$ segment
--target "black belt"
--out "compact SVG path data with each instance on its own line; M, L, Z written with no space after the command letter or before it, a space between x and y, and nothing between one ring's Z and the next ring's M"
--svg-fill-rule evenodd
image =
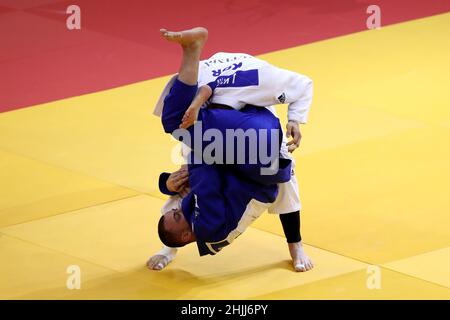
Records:
M221 104L212 103L208 105L208 108L213 109L222 109L233 110L235 109L227 105Z

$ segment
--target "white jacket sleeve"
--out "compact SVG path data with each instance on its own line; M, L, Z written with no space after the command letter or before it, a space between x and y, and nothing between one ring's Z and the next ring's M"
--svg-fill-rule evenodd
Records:
M309 77L290 71L278 68L277 67L274 76L276 100L280 103L288 103L288 120L292 120L301 123L306 123L307 121L308 115L312 101L313 93L313 82Z
M263 61L255 58L254 63L247 66L249 70L254 69L258 69L258 82L254 85L238 87L216 87L210 102L228 105L238 110L248 104L264 107L270 106L276 104L288 104L288 120L292 120L301 123L306 123L313 95L313 82L309 77L284 69L278 68ZM251 80L244 78L243 73L237 74L236 78L242 77L238 80L243 83L251 83Z
M199 85L212 83L213 94L210 99L211 103L223 104L239 110L248 104L265 107L277 104L288 104L288 119L302 123L306 123L313 95L313 84L311 79L304 75L274 66L265 61L246 54L226 53L221 52L200 63L199 76ZM166 93L170 87L170 83L165 89ZM162 105L162 97L157 105Z

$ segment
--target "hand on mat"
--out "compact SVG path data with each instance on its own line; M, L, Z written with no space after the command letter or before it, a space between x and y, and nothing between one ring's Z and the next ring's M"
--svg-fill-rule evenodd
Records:
M287 125L286 126L286 137L288 138L292 137L292 140L287 143L288 149L288 151L292 153L293 151L299 147L301 138L301 133L299 128L299 124L295 121L288 121Z
M168 265L169 261L170 262L168 257L165 256L160 254L156 254L149 259L147 263L147 267L152 270L161 270Z
M162 249L152 256L149 259L146 264L149 269L152 270L161 270L167 266L175 257L177 253L177 249L175 248L170 248L166 246L165 245Z

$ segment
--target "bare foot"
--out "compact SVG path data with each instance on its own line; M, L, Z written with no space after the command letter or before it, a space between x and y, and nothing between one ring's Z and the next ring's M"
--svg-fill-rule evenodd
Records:
M165 39L169 41L178 43L184 47L189 46L198 46L202 47L206 41L208 37L208 29L201 27L197 27L195 28L178 32L170 31L166 29L160 29L160 33Z
M311 270L314 266L312 261L305 253L301 242L296 242L298 243L288 243L289 250L293 261L293 266L296 272L305 272Z

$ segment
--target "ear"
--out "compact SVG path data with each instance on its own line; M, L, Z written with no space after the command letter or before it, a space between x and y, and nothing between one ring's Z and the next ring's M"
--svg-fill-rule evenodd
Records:
M181 239L183 243L189 243L191 238L191 235L192 231L188 229L186 229L182 231L181 235Z

